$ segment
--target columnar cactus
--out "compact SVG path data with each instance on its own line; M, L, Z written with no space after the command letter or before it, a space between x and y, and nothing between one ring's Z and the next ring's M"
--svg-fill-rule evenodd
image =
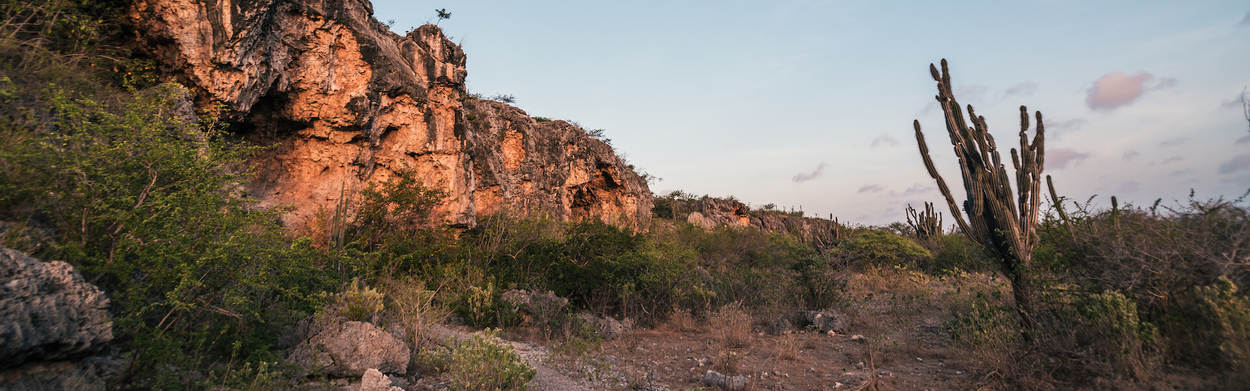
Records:
M962 204L966 219L943 178L939 174L931 158L918 120L914 121L915 134L921 155L929 173L936 182L960 230L972 240L984 247L998 259L1001 272L1011 281L1016 309L1024 326L1024 335L1027 340L1034 325L1031 287L1024 273L1039 237L1036 232L1040 202L1040 181L1044 164L1044 129L1041 112L1036 112L1036 131L1031 143L1027 134L1030 122L1027 107L1020 106L1019 152L1013 148L1011 153L1016 179L1015 195L993 138L983 117L976 115L972 105L967 105L967 118L953 95L946 59L941 60L941 73L932 63L930 69L932 77L937 81L938 94L936 98L944 112L946 127L960 166L966 197Z
M936 212L932 202L924 202L924 212L919 212L908 204L905 210L908 225L912 228L917 238L924 241L936 238L942 233L942 217L940 212Z

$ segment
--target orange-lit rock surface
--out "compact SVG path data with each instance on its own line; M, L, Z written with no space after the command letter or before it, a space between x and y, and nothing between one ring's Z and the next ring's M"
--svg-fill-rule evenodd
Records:
M252 142L269 148L252 161L259 178L247 190L266 206L292 205L284 220L296 228L315 223L319 212L333 209L343 197L406 169L416 172L426 185L444 190L448 195L434 212L450 225L473 226L477 217L501 211L546 213L564 219L598 218L624 227L643 228L650 216L651 196L645 180L616 156L611 147L587 135L583 129L563 121L538 122L513 106L469 98L465 90L466 54L435 26L425 25L401 37L373 18L368 0L200 0L138 0L129 12L141 39L167 75L195 91L200 109L221 107L235 130Z

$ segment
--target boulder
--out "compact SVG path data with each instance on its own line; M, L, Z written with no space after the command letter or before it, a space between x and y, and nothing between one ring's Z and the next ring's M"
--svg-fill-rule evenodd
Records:
M842 313L832 310L808 311L803 314L807 323L820 332L825 333L831 331L838 333L846 333L849 329L850 322L849 317Z
M60 261L42 262L12 249L0 248L0 390L45 390L50 389L103 390L120 375L126 365L116 352L107 354L99 352L114 338L107 312L108 300L100 289L88 283L68 264Z
M502 301L511 305L512 310L520 314L530 323L538 325L550 325L564 318L565 309L568 304L568 299L556 295L552 292L533 292L526 290L513 289L504 292L501 296Z
M407 345L396 337L369 323L354 321L328 322L320 327L315 327L309 338L295 348L288 358L290 362L314 374L324 374L334 377L353 378L359 376L369 369L375 369L384 373L405 374L411 353Z
M588 313L583 312L576 315L576 319L581 326L592 334L605 340L611 340L617 338L629 328L628 324L617 320L611 317L601 317Z
M380 371L373 368L368 368L365 372L361 379L359 391L404 391L401 387L394 386L392 380Z
M717 387L726 390L735 391L744 390L747 383L746 377L740 375L736 376L728 376L712 370L708 370L705 374L702 380L703 384L712 387Z
M82 356L97 349L114 338L107 312L108 300L101 290L85 281L69 264L60 261L42 262L12 249L2 248L0 252L0 368L12 367L30 361L51 361Z

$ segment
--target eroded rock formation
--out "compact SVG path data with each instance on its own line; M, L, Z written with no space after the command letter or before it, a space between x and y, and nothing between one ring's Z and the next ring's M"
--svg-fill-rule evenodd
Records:
M832 245L836 242L843 227L837 221L788 214L780 211L752 210L746 205L737 200L707 197L685 201L675 201L679 204L674 210L674 214L692 224L708 229L724 226L731 227L751 227L765 231L790 234L818 248L824 248Z
M471 226L479 216L500 211L541 212L568 219L599 218L618 225L639 228L649 219L650 194L645 181L619 159L608 146L587 136L582 129L560 121L539 123L515 107L468 98L465 88L466 54L435 26L425 25L401 37L373 18L368 0L213 0L136 0L130 14L143 43L171 77L195 90L200 108L223 105L237 129L254 142L274 147L255 160L259 178L249 190L267 206L293 205L285 220L294 227L316 224L318 212L334 209L341 197L410 169L429 186L442 189L449 195L434 213L453 225Z
M0 389L17 390L71 389L80 390L105 390L108 382L119 375L124 363L116 356L98 352L113 339L112 325L107 312L108 300L100 289L88 283L68 264L60 261L42 262L15 250L0 247Z

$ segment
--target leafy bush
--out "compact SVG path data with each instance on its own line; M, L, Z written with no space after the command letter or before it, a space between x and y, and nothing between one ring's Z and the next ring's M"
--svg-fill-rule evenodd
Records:
M461 342L452 349L447 359L446 375L449 381L449 387L453 390L524 390L528 381L532 379L536 373L535 369L516 353L510 345L500 342L495 338L497 331L488 329Z
M331 315L340 316L352 321L369 321L375 319L377 315L383 311L385 297L383 293L362 283L357 279L353 279L348 287L337 295L334 302L331 306Z
M915 266L920 264L922 260L932 257L929 251L902 235L881 230L858 230L848 240L838 246L837 250L839 256L856 265L903 266Z
M1250 299L1240 292L1237 285L1227 278L1221 278L1210 285L1197 287L1187 294L1180 295L1164 316L1162 323L1163 332L1171 342L1169 348L1174 355L1209 367L1225 369L1242 374L1250 373Z
M935 241L936 248L932 249L933 257L931 262L925 265L927 270L934 273L941 274L954 273L959 271L972 272L997 272L997 265L981 247L960 234L945 234L938 237Z

